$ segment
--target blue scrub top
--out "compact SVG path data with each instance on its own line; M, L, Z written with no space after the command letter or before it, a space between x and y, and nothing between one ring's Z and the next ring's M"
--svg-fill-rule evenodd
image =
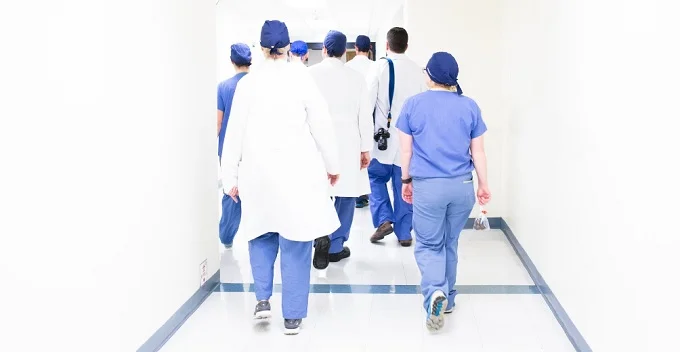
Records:
M411 97L405 103L397 122L396 127L401 131L413 137L413 152L409 171L412 178L446 178L463 176L472 172L474 167L470 153L471 140L480 136L486 132L487 128L482 118L480 109L474 100L456 93L442 90L430 90Z
M217 90L217 100L218 110L224 112L222 123L220 127L218 146L218 156L221 158L227 123L229 118L232 103L237 84L246 74L244 71L220 83Z

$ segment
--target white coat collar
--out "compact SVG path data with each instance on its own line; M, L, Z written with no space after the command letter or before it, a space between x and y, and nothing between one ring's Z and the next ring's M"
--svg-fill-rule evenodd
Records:
M338 66L343 65L342 61L338 58L334 58L328 57L323 59L324 62L330 65L333 65Z
M386 56L391 59L401 59L408 58L405 53L400 54L396 53L395 53L388 51Z

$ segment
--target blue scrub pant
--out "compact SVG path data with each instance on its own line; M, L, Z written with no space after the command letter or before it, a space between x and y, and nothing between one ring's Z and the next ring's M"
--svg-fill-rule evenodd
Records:
M393 223L395 234L399 240L408 240L412 239L411 232L412 226L413 206L403 201L402 196L401 168L394 165L386 165L380 163L374 158L369 165L368 170L371 190L370 199L370 206L374 227L378 227L382 224L388 221ZM387 182L392 180L394 200L394 211L392 205L387 188Z
M414 211L413 216L414 230L416 238L414 254L421 273L421 290L425 299L424 306L427 312L430 298L433 293L439 290L448 295L449 308L453 307L456 294L454 287L456 281L458 257L457 253L459 236L464 227L476 201L472 179L472 175L468 174L463 177L451 178L413 179L413 201Z
M219 225L219 237L222 244L232 244L239 227L241 219L241 207L240 198L237 197L238 203L233 200L230 196L224 194L222 201L222 213Z
M349 238L350 231L354 216L354 213L356 205L356 197L335 197L335 206L341 225L337 230L330 235L331 243L329 253L333 254L341 252L344 248L344 244Z
M282 296L282 309L284 319L302 319L307 317L309 290L310 292L310 279L313 241L299 242L287 240L277 233L267 233L249 242L250 263L253 277L256 297L258 301L269 300L273 291L274 265L280 246L281 254Z

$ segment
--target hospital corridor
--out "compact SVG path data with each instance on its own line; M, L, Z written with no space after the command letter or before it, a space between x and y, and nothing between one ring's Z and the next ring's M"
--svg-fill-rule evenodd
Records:
M0 352L63 352L401 352L424 351L504 352L678 352L680 232L677 222L680 194L679 138L680 4L669 0L116 0L37 0L0 3Z

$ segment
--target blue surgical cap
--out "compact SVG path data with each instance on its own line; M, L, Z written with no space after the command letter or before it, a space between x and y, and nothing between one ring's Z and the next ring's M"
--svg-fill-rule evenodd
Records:
M457 62L451 54L444 52L436 52L428 62L426 69L428 76L436 83L448 86L456 86L458 95L462 94L462 90L457 80L459 69Z
M280 52L277 49L285 48L290 42L289 33L285 23L275 20L271 21L266 21L262 27L261 34L261 39L260 43L262 47L272 49L272 53Z
M236 43L231 46L231 53L230 58L233 63L238 66L246 66L251 64L251 53L250 49L246 44L240 43Z
M346 50L347 39L345 35L338 31L330 30L324 40L324 47L326 48L328 55L334 57L338 57L342 55Z
M298 56L303 56L308 53L308 48L307 44L303 41L296 41L292 43L291 42L291 47L290 49L291 53L292 53Z
M362 52L368 52L370 49L370 38L367 36L363 35L359 35L356 39L356 40L355 44L358 50Z

